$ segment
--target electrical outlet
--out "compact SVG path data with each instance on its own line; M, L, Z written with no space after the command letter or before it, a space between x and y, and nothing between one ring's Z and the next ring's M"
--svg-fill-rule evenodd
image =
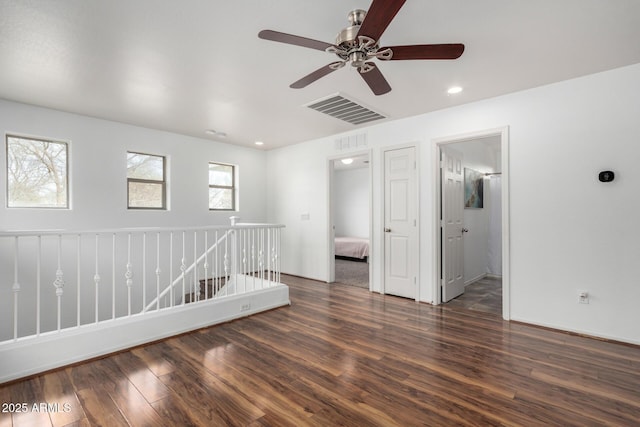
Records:
M251 305L249 304L245 304L241 306L241 312L248 311L251 309Z
M581 304L589 304L589 295L588 291L578 291L578 295L579 299L578 302Z

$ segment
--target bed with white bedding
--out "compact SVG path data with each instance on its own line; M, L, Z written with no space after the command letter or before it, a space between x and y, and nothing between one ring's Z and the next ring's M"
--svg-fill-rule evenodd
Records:
M335 237L335 255L337 256L361 259L366 259L369 255L369 240L365 238L349 237Z

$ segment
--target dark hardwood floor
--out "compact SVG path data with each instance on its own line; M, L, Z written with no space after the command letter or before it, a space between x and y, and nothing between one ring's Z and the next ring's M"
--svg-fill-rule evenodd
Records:
M502 316L502 280L498 277L485 277L465 287L464 293L456 298L448 302L446 306L453 307L457 307L477 311L494 314Z
M640 347L612 343L503 321L498 316L449 305L436 307L401 298L380 295L354 286L333 285L283 275L283 281L289 284L292 305L135 349L0 387L0 403L27 403L27 413L0 413L0 427L29 425L38 426L157 426L418 426L570 425L581 426L605 425L636 426L640 419ZM34 412L33 403L59 404L59 411Z

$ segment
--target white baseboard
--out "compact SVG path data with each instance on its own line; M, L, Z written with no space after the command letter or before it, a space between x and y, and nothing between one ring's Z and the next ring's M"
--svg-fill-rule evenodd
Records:
M46 371L119 351L182 333L217 324L290 304L288 287L281 284L272 287L245 294L212 299L156 312L151 311L144 314L86 325L74 329L44 333L38 336L0 343L0 384Z
M465 281L464 285L465 287L478 281L486 277L487 277L487 273L483 273L471 279Z
M640 346L640 341L618 336L600 333L584 329L572 328L562 325L544 322L534 321L528 319L515 316L512 316L510 320L534 326L538 326L551 329L557 330L557 331L573 333L596 339L603 339Z

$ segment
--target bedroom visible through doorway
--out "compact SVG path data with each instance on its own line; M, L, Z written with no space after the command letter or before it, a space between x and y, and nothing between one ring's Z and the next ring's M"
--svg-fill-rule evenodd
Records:
M352 153L347 157L330 160L330 198L331 236L330 249L331 253L329 281L369 289L370 285L370 261L371 205L370 193L371 189L370 164L370 153Z

